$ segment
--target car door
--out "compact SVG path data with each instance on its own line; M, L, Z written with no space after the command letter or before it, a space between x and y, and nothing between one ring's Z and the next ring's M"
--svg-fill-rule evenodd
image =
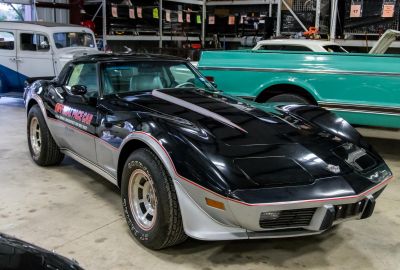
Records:
M0 29L0 96L10 92L22 90L21 89L19 82L17 60L16 47L16 32L12 30Z
M18 41L19 47L17 53L17 61L19 73L21 74L20 79L20 83L24 84L26 78L40 78L53 77L55 76L55 72L53 64L52 50L50 46L49 39L47 35L43 33L39 33L26 31L18 31L19 43Z
M73 66L69 76L66 81L64 86L66 93L65 97L62 103L55 104L55 112L56 116L63 124L63 130L59 131L58 137L60 138L59 143L74 154L86 160L97 164L95 141L96 137L97 119L97 101L99 90L97 67L97 63L78 63ZM84 85L87 89L87 93L81 96L71 94L71 88L76 85Z

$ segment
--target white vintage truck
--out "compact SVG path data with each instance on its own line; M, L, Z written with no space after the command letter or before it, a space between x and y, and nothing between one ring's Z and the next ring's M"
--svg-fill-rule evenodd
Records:
M94 33L90 29L76 25L60 24L44 22L0 22L0 96L21 97L25 85L38 79L48 79L57 76L67 62L79 56L90 54L99 53L96 45Z

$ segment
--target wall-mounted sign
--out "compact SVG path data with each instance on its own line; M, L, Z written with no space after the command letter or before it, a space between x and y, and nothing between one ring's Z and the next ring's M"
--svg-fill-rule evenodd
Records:
M133 8L129 8L129 18L134 19L135 19L135 9Z
M113 6L115 5L111 6L111 11L112 17L118 17L118 15L117 6Z
M202 23L201 19L201 15L197 15L196 18L196 22L197 24L201 24Z
M353 4L351 5L350 18L358 18L362 16L362 8L360 4Z
M215 24L215 16L212 15L208 17L208 24L213 25Z
M168 22L171 22L171 10L165 10L166 14L166 19L164 19Z
M178 22L182 23L183 21L183 12L182 11L178 11Z
M159 17L158 8L153 8L153 19L159 19Z
M395 10L395 5L393 4L384 4L382 10L382 17L385 18L392 18L394 16Z
M138 18L142 18L142 7L137 7L137 14Z
M235 16L231 15L230 15L228 19L228 24L230 25L234 25L235 23Z
M191 18L190 13L186 13L186 22L190 23L191 22Z

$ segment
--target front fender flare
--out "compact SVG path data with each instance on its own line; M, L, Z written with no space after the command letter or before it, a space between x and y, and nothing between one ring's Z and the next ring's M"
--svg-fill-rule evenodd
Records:
M256 97L257 97L262 93L272 87L282 85L291 85L302 88L306 91L318 102L321 98L318 92L311 84L304 80L291 76L286 76L288 77L280 78L276 78L267 82L264 83L259 86L256 91Z

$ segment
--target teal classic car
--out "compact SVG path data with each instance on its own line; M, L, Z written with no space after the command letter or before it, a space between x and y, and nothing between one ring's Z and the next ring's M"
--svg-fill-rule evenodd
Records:
M252 100L259 103L272 102L304 103L315 104L335 112L352 124L396 128L400 128L400 57L395 55L348 54L330 53L267 51L204 51L199 62L198 69L206 76L214 80L220 90L226 93Z

